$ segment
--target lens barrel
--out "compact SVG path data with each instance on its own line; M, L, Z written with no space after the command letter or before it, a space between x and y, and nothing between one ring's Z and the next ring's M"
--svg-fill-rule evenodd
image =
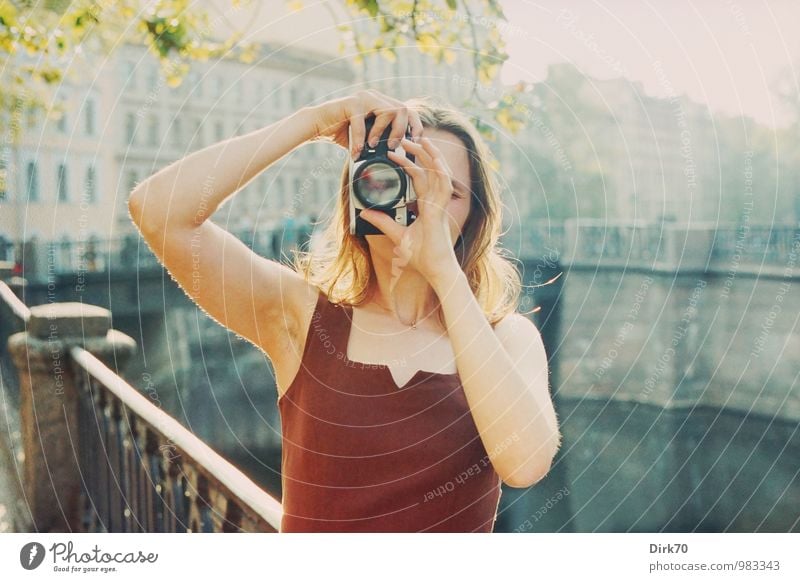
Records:
M366 208L391 208L401 201L405 192L406 176L400 167L387 160L377 159L362 164L356 171L353 182L354 193Z

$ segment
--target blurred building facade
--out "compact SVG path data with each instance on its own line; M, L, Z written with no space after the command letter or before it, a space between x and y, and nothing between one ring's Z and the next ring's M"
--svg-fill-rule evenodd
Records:
M259 129L302 107L370 87L401 99L430 94L474 115L504 94L499 83L476 90L473 63L466 53L459 53L454 62L438 64L412 46L398 47L395 61L377 53L366 55L360 65L330 53L265 44L252 65L231 59L196 63L178 88L169 87L156 59L143 47L127 43L88 76L59 86L56 97L67 109L60 120L28 120L21 144L7 147L2 158L7 176L0 198L0 234L7 240L82 240L90 236L114 238L134 232L127 214L126 198L135 185L168 164L210 144ZM705 107L679 95L664 100L645 95L640 84L626 79L596 80L587 77L570 64L551 65L547 77L518 99L527 125L516 134L494 123L496 138L489 143L498 161L507 222L521 232L533 219L560 222L571 217L639 221L716 222L734 220L748 210L741 202L747 187L744 171L747 160L728 146L730 127L742 121L714 119ZM333 211L345 158L344 149L318 142L299 148L256 177L213 216L229 230L271 228L292 219L324 221Z
M133 186L172 162L214 143L262 128L305 105L336 97L352 85L353 69L345 62L307 50L265 45L253 65L231 59L193 64L190 72L177 89L169 86L157 60L142 45L126 44L89 76L65 82L55 90L55 100L65 108L65 114L56 120L30 117L19 144L6 146L7 181L0 202L0 233L10 240L26 240L34 236L43 241L96 237L111 238L134 231L125 204ZM344 157L338 147L317 142L295 150L254 179L226 203L228 212L221 211L213 217L233 229L277 224L286 216L320 215L334 202Z
M662 99L646 95L641 84L625 78L598 80L587 77L571 64L551 64L545 78L516 100L528 125L521 133L505 137L500 145L503 177L512 195L510 201L521 222L545 219L560 221L571 217L651 222L667 220L685 223L730 220L720 211L723 195L721 158L729 155L720 126L725 121L713 118L706 106L693 102L681 94ZM738 159L740 169L745 160Z

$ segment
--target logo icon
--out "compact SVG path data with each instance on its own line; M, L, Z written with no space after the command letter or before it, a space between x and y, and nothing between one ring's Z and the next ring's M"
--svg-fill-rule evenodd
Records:
M29 542L23 546L20 552L20 562L23 568L27 570L32 570L38 567L43 562L45 555L45 549L43 545L37 542Z

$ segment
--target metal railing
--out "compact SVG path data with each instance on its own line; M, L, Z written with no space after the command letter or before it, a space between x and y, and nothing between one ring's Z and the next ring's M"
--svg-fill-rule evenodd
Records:
M0 512L0 531L26 531L31 527L30 519L19 477L19 466L18 459L22 449L19 410L19 389L16 370L7 348L7 339L9 335L25 330L30 315L29 310L8 285L0 282L0 505L5 510Z
M754 270L761 267L778 268L785 266L800 239L800 224L788 223L740 225L732 224L698 223L689 225L670 222L628 222L583 219L567 221L560 243L566 263L577 262L588 265L603 265L650 266L663 264L702 267L725 271L732 264Z
M20 416L23 427L25 461L23 486L36 531L133 532L275 532L280 530L282 506L244 474L105 365L135 345L131 339L110 327L110 314L106 309L75 303L25 307L4 281L0 281L0 311L18 317L26 330L0 338L13 356L20 393Z
M77 346L71 349L80 394L79 427L80 467L85 480L81 503L83 531L156 532L272 532L280 530L281 505L207 445L110 370L89 352Z
M161 269L161 263L141 237L132 234L122 237L103 239L92 237L83 240L68 240L40 241L33 239L8 247L7 254L17 262L21 274L31 281L41 280L49 276L76 273ZM257 254L273 259L297 245L305 244L311 233L306 227L301 226L289 232L279 229L253 229L230 231Z
M733 262L738 261L745 264L785 265L789 256L800 237L800 225L781 225L756 224L752 225L733 225L717 228L714 250L714 259L720 262Z
M732 261L746 265L784 266L796 239L800 236L800 224L747 225L700 223L689 225L667 222L632 222L590 219L572 220L564 222L537 220L508 228L503 237L503 245L523 260L556 254L567 259L588 263L628 262L645 266L654 262L679 260L683 256L708 245L712 266L723 267ZM32 281L41 280L51 275L91 272L161 269L161 264L144 241L134 234L119 238L38 242L34 240L6 248L6 256L13 255L25 277ZM301 227L294 229L259 229L231 230L233 234L261 256L275 259L288 253L288 249L305 243L311 232ZM702 237L686 236L686 232Z

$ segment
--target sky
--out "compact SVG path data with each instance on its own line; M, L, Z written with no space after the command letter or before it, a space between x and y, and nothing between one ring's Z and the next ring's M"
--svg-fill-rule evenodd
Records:
M625 76L642 82L646 94L667 97L671 86L678 93L685 93L694 101L708 104L713 111L736 115L747 114L769 126L783 126L789 121L788 110L775 95L774 85L781 76L793 84L800 83L800 3L796 0L694 0L674 0L655 2L648 0L615 0L570 2L546 0L533 1L515 0L502 2L508 21L506 39L511 57L502 72L504 82L543 79L548 63L563 61L573 62L589 75L603 79Z
M780 81L800 94L800 34L800 1L796 0L573 0L500 0L508 22L500 23L510 56L501 73L503 82L543 80L549 64L569 61L590 76L605 79L623 76L641 82L648 95L667 97L673 92L707 105L715 113L750 116L770 127L783 127L791 121L790 109L776 96L775 89ZM213 17L224 33L228 20L235 26L248 25L252 38L335 52L339 39L334 17L342 18L340 0L302 0L300 10L290 11L285 0L257 2L261 6L232 9L230 0L210 0L220 9Z

